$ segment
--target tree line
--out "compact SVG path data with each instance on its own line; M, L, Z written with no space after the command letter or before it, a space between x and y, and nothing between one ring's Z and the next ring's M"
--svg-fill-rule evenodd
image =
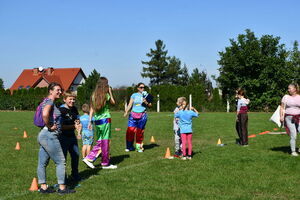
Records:
M187 96L193 94L193 104L200 109L204 111L225 111L226 101L230 102L233 111L235 103L234 98L236 89L240 88L244 88L248 97L251 101L250 107L252 111L270 110L274 109L280 102L281 97L286 93L288 84L293 82L299 84L300 74L300 56L299 45L297 41L294 42L292 49L288 49L285 44L280 42L280 37L269 35L263 35L258 38L252 30L246 29L244 34L239 34L236 39L230 39L230 45L224 48L224 50L219 52L219 57L218 61L220 73L218 77L214 76L210 77L216 81L216 88L213 88L211 79L205 71L196 67L189 74L188 66L175 56L169 56L166 46L162 40L155 41L155 47L145 55L150 59L146 61L141 61L142 65L141 76L150 80L148 91L152 93L155 97L160 93L161 111L170 111L174 108L174 103L179 96ZM3 89L3 82L0 78L0 109L33 109L39 100L32 100L33 98L38 99L44 95L44 89L24 89L17 91L10 95L10 92ZM100 75L96 70L93 70L82 86L78 87L78 107L84 103L88 103L92 92ZM118 103L111 109L118 110L123 110L126 102L129 100L131 94L135 91L135 87L123 87L113 89ZM222 92L221 97L218 91Z

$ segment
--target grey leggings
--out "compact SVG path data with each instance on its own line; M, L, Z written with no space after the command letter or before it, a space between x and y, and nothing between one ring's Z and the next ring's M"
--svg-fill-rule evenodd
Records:
M290 143L291 151L294 152L296 151L296 144L297 132L299 132L299 124L293 123L292 120L293 116L286 116L285 119L286 126L287 126L290 132Z

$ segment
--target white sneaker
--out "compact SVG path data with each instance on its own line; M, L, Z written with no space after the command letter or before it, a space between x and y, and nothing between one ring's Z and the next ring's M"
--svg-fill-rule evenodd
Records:
M292 151L291 156L298 156L298 153L297 152L293 152Z
M92 164L94 163L92 163L85 158L82 160L88 167L89 167L93 169L96 167Z
M125 152L129 152L130 150L129 149L125 149Z
M102 169L117 169L117 165L111 165L113 164L106 166L102 166Z
M143 151L144 150L141 149L137 150L137 152L142 153Z
M187 157L184 156L180 159L183 160L187 160Z

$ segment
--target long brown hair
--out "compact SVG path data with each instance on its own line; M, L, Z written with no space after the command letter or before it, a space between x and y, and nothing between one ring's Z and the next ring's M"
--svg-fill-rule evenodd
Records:
M107 98L107 94L109 91L108 79L104 77L100 77L96 85L96 87L91 97L91 105L93 109L93 110L98 111L104 107L106 103Z

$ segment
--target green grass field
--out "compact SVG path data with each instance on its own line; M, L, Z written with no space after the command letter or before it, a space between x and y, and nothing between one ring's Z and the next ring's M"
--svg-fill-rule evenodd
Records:
M290 157L289 152L289 137L285 135L259 135L254 138L249 138L249 147L241 147L235 144L235 113L200 113L199 118L195 119L193 124L194 130L193 140L194 156L191 161L184 161L177 159L171 160L163 159L167 146L173 151L172 113L150 113L145 133L145 153L124 152L125 138L127 119L122 117L122 113L114 112L112 118L112 130L111 163L119 165L117 170L89 169L80 161L80 173L84 180L80 182L81 186L75 189L78 191L74 194L64 196L64 199L147 199L279 199L300 199L300 157ZM38 129L32 123L33 112L0 112L0 144L1 148L0 177L0 199L55 199L60 198L58 194L42 195L37 192L28 191L32 180L36 175L38 152L39 147L37 141ZM263 113L249 113L249 134L255 134L272 129L276 126L268 121L271 114ZM55 167L52 160L47 169L48 185L56 184ZM222 147L216 147L219 136L226 145ZM150 136L154 136L157 145L150 145ZM21 148L20 152L15 150L16 142L20 142ZM23 133L26 129L29 138L23 139ZM67 159L67 165L68 175L70 172L70 163ZM117 133L115 127L123 129ZM19 130L14 130L15 126Z

